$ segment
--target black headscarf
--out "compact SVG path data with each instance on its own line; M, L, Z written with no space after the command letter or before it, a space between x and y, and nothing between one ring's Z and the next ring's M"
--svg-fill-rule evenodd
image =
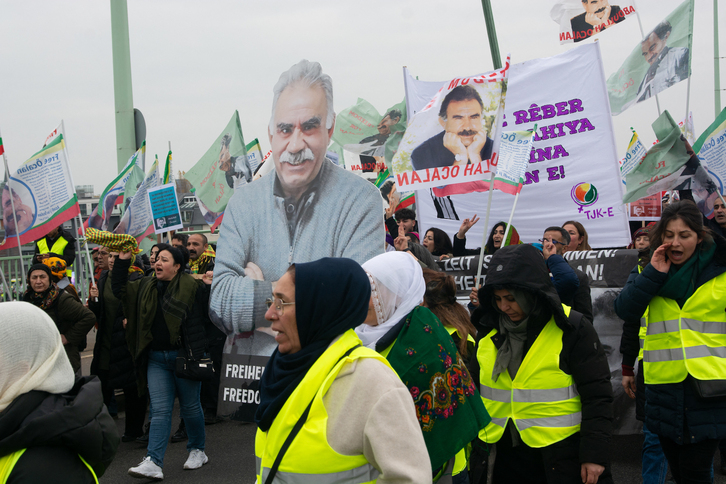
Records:
M255 420L262 431L267 431L284 404L308 371L337 336L360 325L366 319L371 293L371 286L366 274L359 264L349 258L325 258L314 262L295 264L295 307L297 328L302 350L292 354L282 354L275 348L262 377L260 387L260 404L255 415Z

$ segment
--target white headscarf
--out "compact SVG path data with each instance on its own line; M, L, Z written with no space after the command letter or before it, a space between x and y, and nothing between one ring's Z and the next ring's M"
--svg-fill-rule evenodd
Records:
M22 302L0 302L0 413L20 395L35 390L61 394L69 391L73 386L75 380L74 373L61 341L61 336L54 322L44 311L30 303Z
M363 324L355 329L364 346L374 349L377 341L388 332L391 328L422 302L426 288L421 266L410 254L403 252L388 252L373 258L362 265L363 269L368 273L372 288L372 297L376 313L378 325L374 326Z

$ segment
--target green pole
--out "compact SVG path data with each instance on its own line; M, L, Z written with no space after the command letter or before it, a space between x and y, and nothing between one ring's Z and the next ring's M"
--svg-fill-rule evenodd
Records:
M490 0L482 0L482 4L490 47L491 56L493 61L494 69L500 69L502 66L500 53L497 39L495 26L491 6Z
M713 0L714 32L714 78L715 90L714 94L715 98L715 117L718 117L721 111L720 74L719 46L718 25L718 0Z
M114 88L116 134L117 152L117 165L119 173L133 154L136 146L130 56L128 20L127 4L126 0L110 0Z

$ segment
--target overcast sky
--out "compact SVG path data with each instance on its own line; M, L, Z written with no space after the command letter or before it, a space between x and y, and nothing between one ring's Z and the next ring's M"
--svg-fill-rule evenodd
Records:
M236 108L239 112L245 141L259 138L265 153L269 148L267 133L273 86L281 72L303 58L319 61L333 80L336 113L362 97L382 111L404 98L402 66L422 80L443 80L493 69L481 3L477 0L438 1L416 0L349 2L250 1L128 0L134 106L143 112L147 126L147 160L166 155L169 140L172 144L175 171L191 169L222 131ZM4 2L0 26L0 128L11 171L40 149L48 133L64 120L75 184L93 184L98 194L117 172L109 0ZM511 53L513 63L555 55L574 46L558 44L558 26L549 16L553 0L493 0L493 10L502 58ZM690 106L698 135L714 120L713 73L713 1L696 0ZM613 73L642 38L635 16L599 35L606 74ZM653 98L613 118L619 154L624 154L632 125L648 144L655 138L650 125L658 115ZM681 0L640 0L637 4L646 33L678 6ZM683 81L660 95L661 107L669 110L677 122L685 116L687 83ZM720 25L726 25L726 1L720 1ZM722 31L721 56L726 55L726 31ZM722 83L726 87L726 68L722 67Z

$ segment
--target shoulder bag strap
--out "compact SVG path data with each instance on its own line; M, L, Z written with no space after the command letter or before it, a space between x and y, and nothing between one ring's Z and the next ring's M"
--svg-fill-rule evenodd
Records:
M295 438L307 420L310 410L314 400L314 396L313 398L290 432L282 446L265 481L265 484L272 484L282 459ZM335 366L343 359L347 357L356 349L362 345L356 345L355 347L351 348L343 355L339 359Z

